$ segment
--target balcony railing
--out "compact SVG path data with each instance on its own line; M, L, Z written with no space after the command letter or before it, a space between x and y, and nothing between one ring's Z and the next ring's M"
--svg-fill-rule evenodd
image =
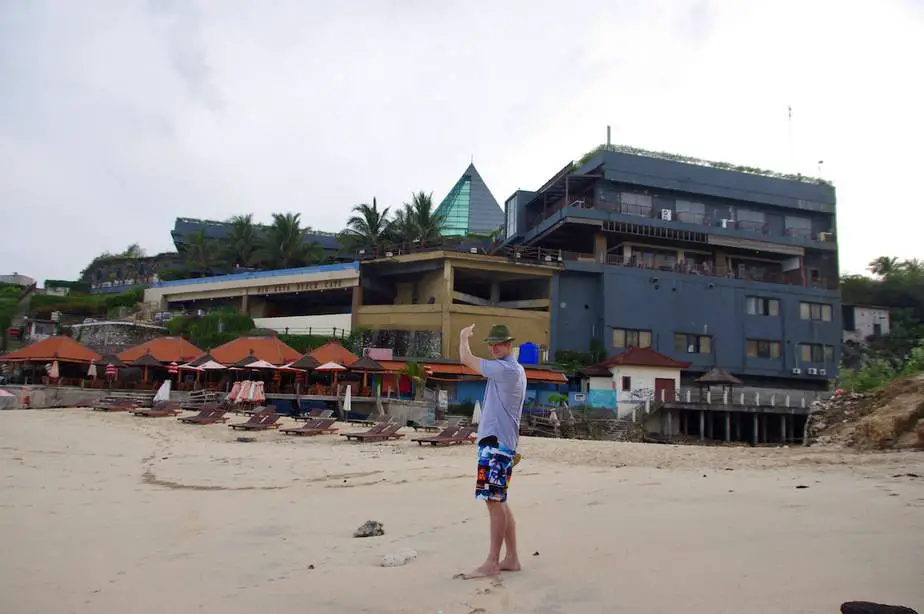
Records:
M661 209L654 206L609 202L583 198L566 203L562 200L553 204L529 219L526 230L531 230L539 226L542 222L556 214L563 209L573 208L599 211L649 219L660 219ZM735 229L762 235L770 235L770 227L768 223L752 220L739 220L711 218L703 213L684 211L674 211L670 221L712 228ZM814 234L811 229L799 228L785 228L783 236L806 240L825 242L834 240L833 233Z

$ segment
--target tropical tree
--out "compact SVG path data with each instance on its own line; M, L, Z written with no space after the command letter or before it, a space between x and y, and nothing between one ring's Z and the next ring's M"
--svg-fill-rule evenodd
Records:
M187 269L195 276L203 277L211 274L215 261L216 248L214 240L208 237L202 230L188 235L185 242L182 244L181 253L184 257Z
M873 274L882 277L886 277L900 270L901 266L899 259L895 257L882 256L875 259L869 263L868 268Z
M444 221L443 215L437 215L432 200L432 195L421 191L412 195L411 202L403 204L403 209L395 215L395 238L402 243L410 243L431 244L438 243L441 239L441 231Z
M307 242L304 237L309 229L301 227L300 213L273 213L273 224L267 228L262 244L261 255L265 265L274 269L298 267L321 261L323 257L323 251L316 242Z
M140 247L139 243L133 243L126 248L119 256L133 258L142 258L146 256L144 249Z
M381 247L387 242L390 223L388 216L390 208L378 209L375 197L371 206L367 204L359 204L353 207L351 216L347 221L346 228L342 234L342 238L349 248L356 250L362 249L375 250Z
M401 373L413 381L415 385L415 400L422 400L427 378L427 372L425 366L418 362L411 361L406 363L402 369Z
M257 228L253 221L253 214L232 216L228 221L230 225L228 234L223 243L223 258L232 266L250 267L256 264L257 254L260 244L257 234Z

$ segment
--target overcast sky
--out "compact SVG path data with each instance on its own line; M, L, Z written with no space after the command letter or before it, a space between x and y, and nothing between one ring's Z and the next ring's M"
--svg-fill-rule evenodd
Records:
M173 249L170 232L176 216L222 219L251 211L263 223L275 212L301 212L305 223L322 230L339 231L354 204L377 197L380 205L398 205L417 190L431 191L439 203L474 156L475 164L501 204L515 188L535 189L557 170L604 140L606 124L612 125L614 142L785 171L820 172L837 185L842 272L861 272L875 256L924 257L921 239L924 107L921 61L924 56L924 2L920 0L747 0L468 1L150 0L0 0L0 273L18 272L38 278L74 278L94 256L138 242L150 253Z

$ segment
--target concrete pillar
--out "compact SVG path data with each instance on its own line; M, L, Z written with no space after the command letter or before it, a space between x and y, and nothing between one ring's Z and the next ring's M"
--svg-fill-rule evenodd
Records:
M762 439L765 443L769 443L769 414L764 414L762 422Z
M351 315L351 327L353 331L359 328L358 323L358 317L360 309L362 305L362 288L360 284L352 288Z
M714 439L714 434L715 412L711 410L708 414L707 433L709 439Z
M490 302L495 305L500 302L500 289L499 282L495 281L490 283Z
M700 409L699 416L699 434L700 440L705 440L705 411Z
M605 264L607 251L607 239L605 233L599 232L594 235L594 258L597 263Z
M759 419L759 415L755 412L753 415L753 437L752 435L753 444L756 445L760 443Z
M450 308L453 302L454 280L454 273L453 268L449 259L445 259L444 264L442 284L443 284L441 311L441 356L444 358L457 358L458 350L458 340L453 346L453 337L451 329L451 317Z
M669 437L673 437L672 410L667 410L666 415L666 424L667 434Z
M727 411L725 413L725 441L730 443L731 437L731 413Z
M780 414L781 422L781 443L788 443L788 435L787 422L787 418L785 414Z
M249 296L245 293L241 298L241 313L245 315L249 314Z

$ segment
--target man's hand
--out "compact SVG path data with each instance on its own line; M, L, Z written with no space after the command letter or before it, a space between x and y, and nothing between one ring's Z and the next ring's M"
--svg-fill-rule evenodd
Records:
M463 341L468 341L472 337L475 327L474 323L464 328L460 332L460 339Z

